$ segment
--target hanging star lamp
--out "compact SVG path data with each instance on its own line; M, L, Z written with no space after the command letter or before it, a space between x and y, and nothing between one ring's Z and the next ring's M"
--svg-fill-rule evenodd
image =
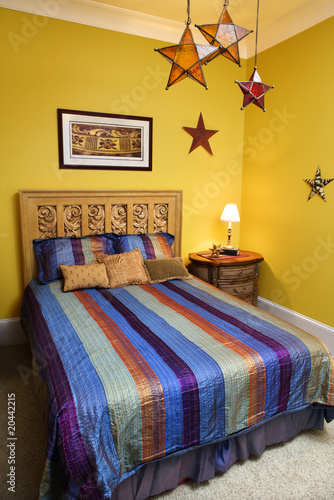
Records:
M259 0L258 0L257 5L256 37L255 52L255 65L254 70L251 76L249 81L236 81L242 91L244 95L243 105L240 110L242 110L248 105L252 103L266 111L264 104L264 99L266 92L275 87L263 83L257 70L257 55L258 33L259 6Z
M171 86L181 81L187 77L201 84L207 89L207 87L202 69L202 65L219 50L217 47L202 45L198 45L194 43L193 37L189 26L191 22L190 15L190 0L187 0L187 16L186 27L180 40L179 44L155 50L161 54L172 66L167 85L166 90Z
M223 56L240 66L239 41L246 37L248 34L252 33L252 31L234 24L227 10L228 1L224 1L223 10L220 16L217 24L195 25L211 45L219 48L219 51L211 55L206 64L219 55Z

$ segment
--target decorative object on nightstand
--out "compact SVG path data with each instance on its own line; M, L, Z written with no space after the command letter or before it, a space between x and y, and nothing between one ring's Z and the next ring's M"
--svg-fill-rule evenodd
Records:
M221 255L217 258L212 258L209 251L189 254L190 263L189 270L190 273L206 282L211 284L219 289L254 305L257 305L258 289L258 281L260 264L263 259L261 254L251 251L241 250L238 256Z
M227 245L222 248L224 254L231 255L239 255L239 249L231 245L231 236L232 232L231 223L240 222L240 219L237 207L237 205L228 203L225 207L223 212L220 218L220 220L224 222L228 222L228 236Z
M221 244L212 244L212 248L208 249L212 252L211 253L210 257L219 257L219 256L221 252Z

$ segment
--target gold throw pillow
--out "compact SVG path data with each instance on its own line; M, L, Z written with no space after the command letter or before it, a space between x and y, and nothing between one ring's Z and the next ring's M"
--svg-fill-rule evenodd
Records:
M88 288L109 288L109 281L105 265L102 262L97 264L81 265L59 265L64 278L64 292Z
M140 249L136 249L131 251L113 255L99 254L96 256L96 260L105 264L109 280L110 288L122 287L128 285L149 283L149 276L146 269Z

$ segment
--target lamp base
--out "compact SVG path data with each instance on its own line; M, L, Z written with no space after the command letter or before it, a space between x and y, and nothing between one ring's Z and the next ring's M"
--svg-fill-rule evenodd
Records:
M239 255L239 248L231 247L222 247L222 253L226 255L231 255L235 256Z

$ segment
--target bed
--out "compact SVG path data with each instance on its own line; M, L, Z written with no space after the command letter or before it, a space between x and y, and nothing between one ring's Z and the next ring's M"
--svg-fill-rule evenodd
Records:
M189 275L181 259L182 191L31 191L23 190L19 192L23 263L24 294L21 311L21 322L30 342L36 375L36 391L42 401L44 390L49 434L45 467L40 487L40 498L141 500L176 487L186 477L198 482L214 478L215 473L224 473L236 460L245 460L251 454L260 455L268 445L285 441L308 428L322 429L325 421L330 422L334 417L333 361L326 346L315 337L251 305L231 296Z

